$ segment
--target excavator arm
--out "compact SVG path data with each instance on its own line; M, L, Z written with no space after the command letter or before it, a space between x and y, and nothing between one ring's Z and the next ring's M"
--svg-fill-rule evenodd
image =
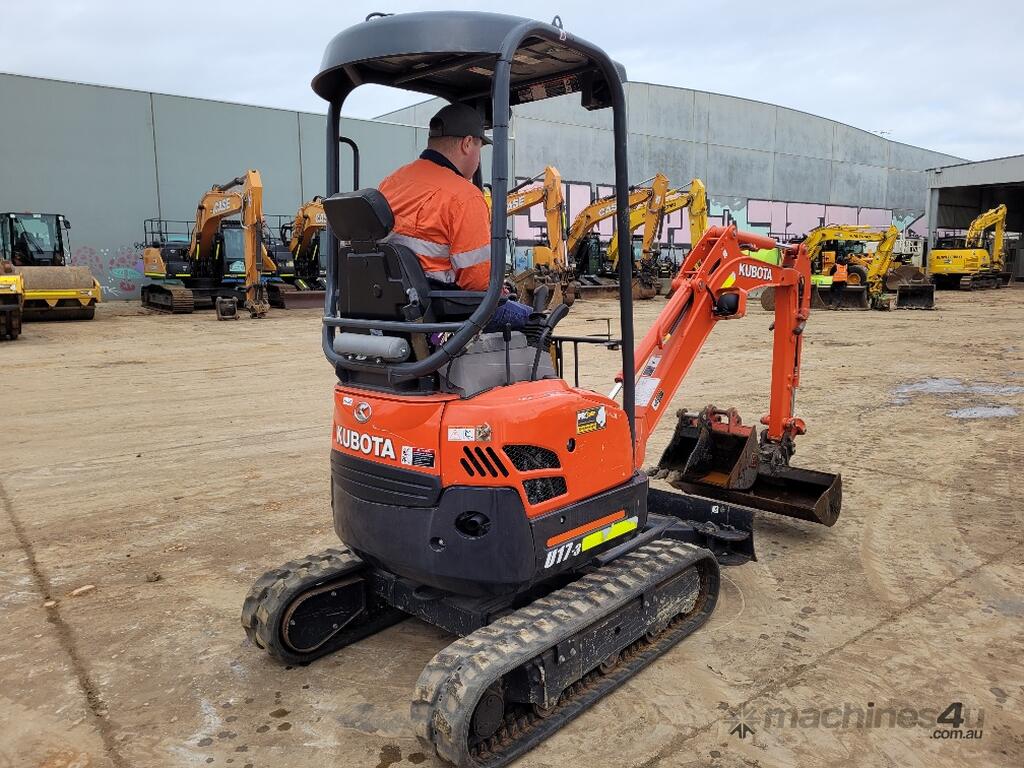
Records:
M733 227L711 227L688 255L674 279L672 293L666 305L636 349L636 415L635 462L638 467L643 465L647 444L667 406L718 322L745 316L748 293L755 288L776 287L776 303L771 393L768 412L761 420L767 427L767 440L780 445L803 431L803 422L793 416L794 393L798 385L803 326L810 311L810 265L804 247L785 254L781 265L771 265L744 254L742 249L776 248L774 239L738 231Z
M595 201L581 211L574 220L569 230L567 238L567 252L573 254L584 236L601 222L614 216L616 212L616 201L614 197L605 197ZM652 189L647 187L639 187L630 192L628 203L630 209L645 204L653 194Z
M631 233L643 226L642 252L645 257L649 256L664 214L664 208L668 193L668 178L659 172L653 180L650 187L650 194L640 203L630 207L629 218L629 229ZM618 251L618 237L613 233L606 254L606 258L612 265L613 269L617 269L619 256Z
M268 310L261 280L261 274L277 270L263 243L263 187L259 171L249 170L244 174L223 184L215 185L202 198L197 208L196 222L189 249L191 260L197 261L211 253L214 245L214 238L223 219L236 215L240 216L243 231L246 303L253 316L262 316Z
M966 237L966 244L968 248L984 248L984 234L989 228L993 228L993 239L992 256L997 268L1001 268L1002 264L1005 233L1005 223L1008 210L1004 204L1000 205L981 214L971 222Z
M561 175L555 166L547 166L543 173L543 184L526 189L521 185L507 194L506 207L507 217L526 210L538 204L543 204L544 208L548 245L534 248L534 266L547 268L557 271L563 270L567 262L564 217L564 198ZM537 176L523 184L529 184L536 181Z

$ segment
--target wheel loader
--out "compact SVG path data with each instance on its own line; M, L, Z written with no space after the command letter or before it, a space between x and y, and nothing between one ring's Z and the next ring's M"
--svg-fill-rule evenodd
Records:
M96 304L102 300L102 287L87 267L70 265L69 221L61 214L21 212L0 213L0 259L12 262L14 272L22 276L24 283L22 319L27 321L72 320L88 320L94 317Z
M510 107L574 93L586 109L611 111L619 252L629 248L625 71L599 48L553 24L498 14L453 11L377 16L339 33L329 44L312 89L328 102L325 211L330 231L322 348L335 373L330 465L333 521L342 546L288 562L259 577L243 603L241 621L249 640L284 664L308 664L414 615L458 637L426 664L413 693L410 724L427 749L451 765L495 768L512 762L638 673L709 619L719 597L720 567L753 559L752 517L762 511L833 526L841 507L841 477L791 465L795 442L807 426L793 411L810 300L810 265L805 248L788 249L779 266L752 259L744 250L775 247L775 241L728 227L711 227L690 252L673 280L673 295L635 348L630 259L620 259L620 371L608 396L571 385L556 375L546 349L568 308L561 303L547 315L541 332L532 340L513 330L482 332L502 297L507 216L504 205L492 210L489 288L478 293L429 282L415 253L389 238L395 219L388 201L375 188L339 193L340 113L349 93L364 82L404 88L476 107L493 129L492 190L496 201L507 196ZM777 289L771 390L762 430L744 423L734 410L711 405L679 414L673 438L657 469L676 491L653 489L644 467L649 439L715 325L744 317L750 291L768 285Z

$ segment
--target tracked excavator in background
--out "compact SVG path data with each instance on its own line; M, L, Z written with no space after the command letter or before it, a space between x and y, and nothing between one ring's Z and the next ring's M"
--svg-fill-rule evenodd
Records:
M412 615L459 636L427 664L416 685L411 706L412 727L425 746L451 765L496 768L514 760L625 682L707 621L719 597L719 566L753 559L752 516L762 510L832 526L840 513L841 481L837 475L795 468L789 461L806 424L793 412L810 297L810 267L805 248L790 249L779 266L752 259L743 250L775 246L774 240L713 226L696 244L674 279L674 294L634 352L631 263L620 259L621 401L571 385L555 374L544 348L568 310L562 303L547 316L541 336L529 341L519 332L482 333L502 297L507 216L502 205L492 211L490 282L484 293L431 287L414 252L387 239L395 220L387 200L374 188L339 194L338 130L345 97L362 82L395 86L466 103L480 110L493 127L492 187L496 200L506 197L510 106L578 92L585 108L612 111L616 205L620 252L629 248L625 72L600 49L556 26L511 16L471 12L426 12L372 17L331 40L312 89L329 102L327 140L328 298L323 321L322 348L336 375L331 457L333 524L344 546L288 562L259 577L243 603L241 621L249 640L285 664L307 664ZM653 489L643 468L649 439L714 326L744 316L749 291L767 284L777 288L770 398L762 432L742 422L734 410L710 406L682 415L657 469L676 491Z
M12 263L14 272L23 278L23 302L21 316L24 321L41 320L93 320L96 305L102 300L102 290L99 283L87 267L70 265L69 221L61 214L21 212L0 213L0 259Z
M841 259L847 264L848 277L846 286L840 296L840 308L861 310L918 309L934 309L934 287L921 270L909 265L899 265L894 256L894 249L900 232L893 224L884 229L863 225L826 225L812 230L803 241L812 265L812 307L821 308L828 306L829 293L837 260ZM761 304L767 310L774 310L774 293L767 289L761 295ZM866 243L877 243L876 249L872 252L865 250Z
M1007 208L1002 204L981 214L972 221L964 238L952 237L940 238L929 256L929 271L936 285L940 287L950 287L968 290L1002 287L1010 282L1011 274L1006 270L1004 246ZM991 244L986 243L986 231L993 229Z
M253 318L263 317L269 309L263 275L274 275L276 268L263 243L262 181L258 170L248 170L245 174L213 187L203 195L197 207L196 218L188 244L161 240L149 241L143 252L144 273L151 281L140 289L144 307L172 313L190 313L196 308L218 308L218 316L231 313L233 306L243 306ZM240 217L237 222L227 221L233 217Z
M519 184L508 192L506 198L506 218L525 211L539 204L544 208L546 244L533 246L533 267L521 272L513 272L508 278L525 304L533 305L536 288L543 285L548 287L548 302L554 306L564 303L571 305L575 299L575 290L566 254L565 223L565 204L561 175L555 166L546 166L542 173Z
M643 226L641 241L641 261L635 265L641 278L641 284L646 286L656 282L656 293L662 293L667 280L669 287L675 272L675 264L660 260L660 252L655 241L660 231L665 217L679 210L688 209L691 244L697 243L708 227L708 212L705 186L700 179L694 178L687 190L677 189L668 190L658 203L656 194L645 206L640 206L630 209L629 225L632 233ZM618 257L617 238L613 235L606 256L614 274L618 269ZM652 187L658 186L656 180Z
M326 220L320 195L301 205L292 221L282 224L278 233L281 243L287 244L286 249L292 267L291 274L282 276L283 282L268 283L267 288L271 306L285 308L319 308L323 306L326 286L325 274L320 257L320 236L326 226Z
M599 234L594 229L600 223L617 215L617 201L615 195L597 199L579 213L570 226L567 238L567 251L577 283L577 298L617 294L618 277L610 272L606 255L602 250ZM661 191L662 200L668 185L667 177L659 173L655 177L630 188L628 199L627 217L634 210L642 211L657 197L656 188ZM635 294L645 293L636 277L632 277L630 283ZM632 251L631 230L627 229L627 241Z

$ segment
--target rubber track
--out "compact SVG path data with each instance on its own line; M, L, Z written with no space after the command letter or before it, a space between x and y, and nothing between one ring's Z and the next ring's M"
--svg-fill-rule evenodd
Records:
M192 291L180 286L173 286L162 285L158 286L147 286L154 295L161 295L169 299L169 303L161 303L143 300L143 307L161 312L175 314L185 314L194 312L194 297Z
M411 714L416 735L442 759L461 768L497 768L515 759L565 725L705 623L715 608L719 583L718 568L712 555L699 547L660 539L457 641L438 653L426 666L417 683ZM554 708L542 718L532 715L508 716L498 734L483 747L470 750L468 743L470 722L477 703L487 688L504 675L562 641L572 637L660 583L690 568L699 568L700 580L696 602L679 614L653 641L637 640L624 650L616 667L606 676L594 671L569 687Z
M284 616L288 605L304 592L344 577L366 567L365 563L348 549L331 549L288 562L263 574L252 586L243 604L241 622L248 639L277 659L288 664L307 664L377 632L408 617L405 613L389 607L371 609L366 617L351 627L340 632L313 653L300 655L284 647L276 620Z

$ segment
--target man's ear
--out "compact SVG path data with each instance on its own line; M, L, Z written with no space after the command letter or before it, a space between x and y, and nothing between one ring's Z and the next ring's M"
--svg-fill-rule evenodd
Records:
M460 146L463 153L468 154L471 152L475 141L474 137L470 136L461 137Z

